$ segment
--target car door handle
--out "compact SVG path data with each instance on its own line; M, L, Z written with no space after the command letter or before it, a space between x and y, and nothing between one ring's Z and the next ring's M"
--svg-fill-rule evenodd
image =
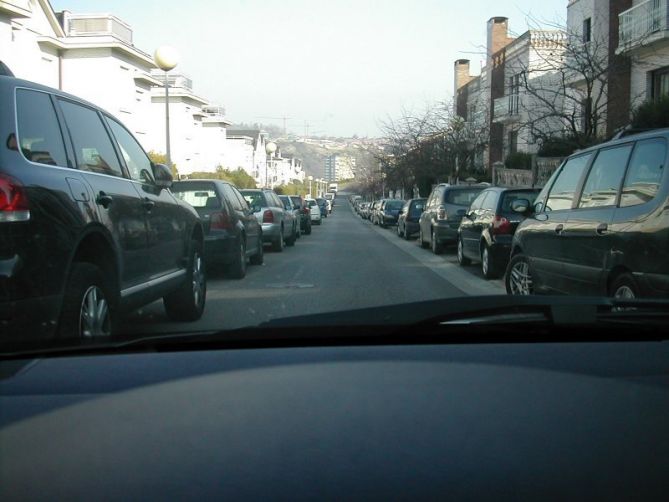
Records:
M558 224L555 228L555 232L556 234L560 234L562 233L564 228L563 224Z
M96 204L101 205L106 209L110 206L113 201L113 199L114 198L102 191L101 190L96 198Z
M602 223L598 225L596 229L596 233L599 235L603 235L604 234L608 231L608 227L607 223Z
M150 211L154 208L155 204L156 203L147 198L144 198L142 202L142 206L146 209L144 210Z

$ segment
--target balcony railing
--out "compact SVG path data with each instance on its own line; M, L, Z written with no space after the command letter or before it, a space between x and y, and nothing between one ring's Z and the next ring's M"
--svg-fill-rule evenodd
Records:
M494 122L505 122L517 120L519 119L519 114L521 102L521 98L519 94L512 94L494 99Z
M648 0L619 14L619 50L625 50L650 41L656 37L661 38L667 35L663 33L669 28L669 22L668 0Z

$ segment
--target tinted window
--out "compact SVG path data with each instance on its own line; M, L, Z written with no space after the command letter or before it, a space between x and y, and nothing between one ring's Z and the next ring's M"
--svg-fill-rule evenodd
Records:
M313 207L317 206L317 202L314 200L309 200L308 203L309 208L313 208Z
M241 211L242 207L233 189L230 185L224 183L224 184L219 185L225 197L234 210Z
M209 183L174 183L171 189L174 195L178 198L186 202L195 208L204 209L202 208L213 209L221 208L221 203L217 195L213 184Z
M443 197L444 203L459 205L469 207L474 200L480 193L482 189L480 188L473 189L465 189L447 190Z
M108 175L123 176L122 171L110 138L106 131L99 115L95 110L67 101L60 100L61 107L74 145L77 165L79 169Z
M473 211L481 208L483 201L486 197L488 192L484 192L480 194L472 201L472 202L470 206L470 210Z
M133 136L121 125L113 119L107 118L111 130L117 141L120 150L130 174L131 178L138 181L149 182L153 181L152 169L150 160Z
M511 191L503 193L500 212L505 213L513 213L511 208L512 204L515 200L524 199L529 201L531 206L535 201L539 192L538 190L533 192L515 192Z
M618 147L600 150L594 162L586 180L579 205L579 208L615 205L617 197L632 146L633 145L630 144Z
M592 154L588 154L570 159L563 167L556 179L550 191L546 204L545 211L568 209L571 208L577 186L584 170Z
M385 205L385 209L401 209L404 204L404 201L400 200L390 200L392 201L387 201Z
M301 207L302 206L302 202L300 197L291 197L292 202L293 204Z
M51 100L48 94L29 90L16 90L19 145L24 156L30 161L43 164L68 167L63 138Z
M666 142L661 139L653 139L638 142L633 152L621 195L620 206L629 206L641 204L654 198L659 189L666 157Z
M291 210L292 210L292 205L291 201L289 197L280 196L279 198L283 204L284 209Z
M420 200L422 201L415 201L412 205L410 211L411 215L419 215L424 211L425 205L425 200Z
M230 189L235 195L238 201L241 208L244 209L249 209L249 205L245 198L243 196L234 186L228 185Z

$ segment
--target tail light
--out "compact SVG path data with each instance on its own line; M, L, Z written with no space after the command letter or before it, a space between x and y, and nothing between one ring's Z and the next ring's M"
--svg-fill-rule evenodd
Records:
M263 218L262 222L265 223L274 223L274 215L272 211L270 210L265 210L263 214Z
M507 234L511 233L511 225L510 221L506 218L500 215L496 215L493 224L492 233L498 235L503 234Z
M443 206L439 206L437 212L437 218L440 220L446 220L448 217L446 210L447 209Z
M7 176L0 176L0 222L13 222L26 221L30 220L29 202L24 188L19 182Z
M307 215L310 214L310 209L308 207L304 207L302 210L303 213Z
M232 229L232 222L229 215L225 212L218 212L210 214L210 228L213 229L229 230Z

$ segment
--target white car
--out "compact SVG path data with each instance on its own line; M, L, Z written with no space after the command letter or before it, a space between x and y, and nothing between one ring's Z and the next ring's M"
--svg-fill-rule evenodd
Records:
M305 200L310 210L311 223L319 225L321 224L321 211L319 205L315 199L306 198Z

